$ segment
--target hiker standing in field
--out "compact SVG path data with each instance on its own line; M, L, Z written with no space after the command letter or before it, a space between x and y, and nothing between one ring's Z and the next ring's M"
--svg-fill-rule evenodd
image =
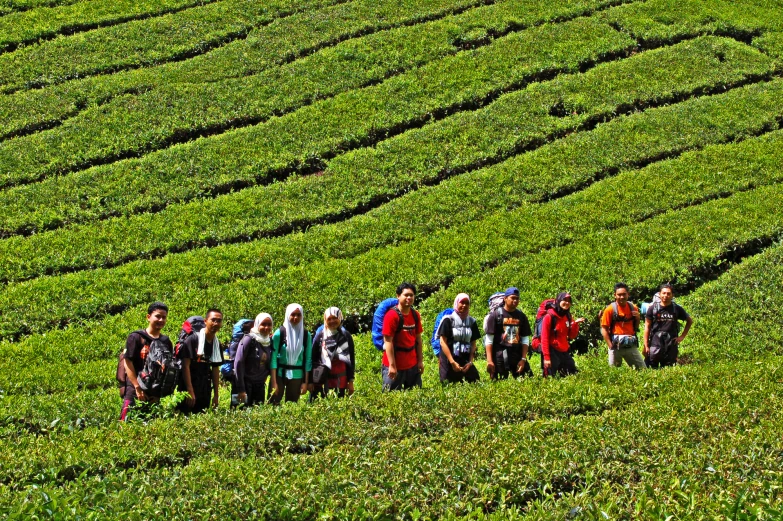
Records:
M252 327L248 333L243 336L238 345L234 361L235 382L233 386L236 391L238 403L243 404L248 407L264 403L266 399L265 389L267 379L270 375L271 369L273 320L270 314L261 313L256 316ZM274 386L270 386L269 396L275 393Z
M487 359L487 369L492 380L508 378L509 374L516 378L520 376L532 376L532 372L527 361L527 357L530 343L531 330L528 318L518 307L520 299L520 291L515 287L508 287L504 294L503 306L496 309L487 321L485 346Z
M619 282L614 285L614 294L615 302L605 308L601 315L600 322L602 335L608 346L608 361L610 366L621 367L623 359L631 367L638 370L646 368L645 362L639 350L637 334L641 320L638 308L632 303L628 301L629 295L629 288L625 283Z
M423 330L419 313L412 307L414 302L416 288L412 283L403 282L396 290L398 304L385 313L382 330L384 351L382 361L382 378L384 390L401 390L422 386L421 375L424 371L421 335Z
M220 344L216 333L221 329L223 321L223 313L219 309L211 308L206 314L204 328L186 338L178 348L177 357L181 362L182 370L180 390L185 391L190 395L179 408L186 414L204 412L210 407L210 395L212 408L217 408L219 403L219 390L220 366L223 362Z
M652 368L657 368L676 365L680 345L687 335L692 325L693 321L689 314L678 304L673 301L673 287L667 283L661 286L658 293L658 299L654 299L653 303L648 306L645 317L644 340L644 354L647 365ZM679 336L680 321L685 321L685 328Z
M144 391L139 381L139 376L143 369L151 344L156 340L162 342L173 354L173 346L169 338L161 332L167 321L168 307L163 302L157 302L150 304L146 317L148 324L146 329L134 331L127 337L125 350L122 356L121 364L118 368L118 380L124 383L122 395L123 399L120 421L125 421L129 410L136 405L137 400L146 403L158 401L160 397Z
M437 335L440 340L441 351L439 357L439 375L442 383L453 383L465 381L470 383L480 380L480 376L473 362L475 354L477 340L481 337L476 320L469 315L470 307L470 297L464 293L459 293L455 299L452 313L442 318L438 328Z
M284 397L286 402L294 402L307 392L309 375L312 369L312 336L304 327L303 307L295 303L287 306L283 324L274 334L272 338L272 358L271 362L272 376L272 386L278 390L271 398L272 404L279 404Z
M578 373L572 354L569 350L569 344L578 334L580 324L586 320L582 317L573 320L570 312L572 301L571 295L567 292L560 292L557 297L554 306L548 310L542 321L541 333L542 367L544 376L565 376Z
M354 394L354 383L355 361L354 342L350 333L342 326L343 318L341 310L336 307L330 307L324 311L324 326L317 331L312 344L312 372L310 380L313 386L310 396L310 402L320 397L324 397L332 390L340 397Z

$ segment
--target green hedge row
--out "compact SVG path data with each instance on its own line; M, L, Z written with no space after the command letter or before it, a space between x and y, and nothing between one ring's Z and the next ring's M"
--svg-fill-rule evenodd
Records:
M709 360L721 359L754 361L768 353L780 356L783 352L783 331L779 326L778 316L783 298L783 245L779 244L731 269L717 280L706 284L697 291L680 300L687 309L699 317L699 327L693 330L693 341L698 347L694 356Z
M20 440L3 455L3 470L11 485L2 489L4 514L51 512L57 515L111 517L130 512L138 519L161 517L272 517L279 519L383 518L422 519L492 513L561 519L574 510L612 518L658 519L673 515L682 518L728 513L743 492L747 502L780 509L780 499L770 493L779 477L777 432L783 423L780 398L770 394L764 377L779 367L777 360L763 359L757 364L701 366L641 374L597 368L565 380L469 386L326 403L317 406L258 410L248 414L213 414L197 418L158 421L146 426L135 425ZM154 490L157 500L138 501ZM24 486L32 476L35 486Z
M670 102L687 95L746 81L765 69L714 58L716 48L731 51L736 42L710 38L687 43L595 69L588 74L572 76L504 96L483 110L461 114L418 130L406 133L345 159L353 165L348 169L334 167L322 175L254 188L209 200L171 206L156 214L143 214L39 234L27 238L15 237L2 241L4 253L0 259L0 279L11 280L88 266L112 265L139 257L282 231L301 224L313 224L345 214L381 198L389 198L458 168L476 168L488 160L498 161L528 146L535 146L599 117L606 117L635 104ZM374 107L365 111L357 104L343 99L343 111L329 113L330 120L307 118L309 107L291 116L303 122L294 130L283 124L288 118L273 121L261 127L265 140L252 149L249 140L240 140L245 151L241 160L248 162L250 153L279 162L294 161L305 150L291 143L291 137L330 144L347 121L355 122L353 140L359 132L371 133L378 120L363 116L385 114ZM423 103L442 104L440 99L409 98L404 100L395 97L393 107L426 112L429 106ZM385 154L394 153L398 166L403 148L407 153L405 170L395 171L393 176L385 175L392 164L376 172ZM560 118L549 111L564 99L575 106L579 113ZM232 162L235 156L202 154L203 162ZM576 51L562 38L559 49L577 61ZM672 67L664 74L652 60L667 61ZM521 66L523 72L538 65L529 62ZM263 200L275 200L275 205L258 205ZM395 111L388 111L387 118L396 117ZM484 60L489 68L496 64ZM474 69L478 77L483 71Z
M68 34L104 26L117 24L137 19L152 17L209 3L215 0L192 0L122 1L92 0L64 6L46 7L7 15L0 18L0 50L15 49L19 44L31 43L43 38L50 38L59 34Z
M753 40L753 45L757 47L762 51L778 59L778 60L783 59L783 31L779 32L769 32L760 37Z
M0 13L5 14L20 11L24 11L44 7L66 6L85 1L86 0L0 0Z
M343 123L322 121L336 111L344 113L348 102L365 107L375 134L380 136L396 127L419 121L429 113L462 104L476 103L490 92L503 90L521 79L513 73L530 76L539 68L518 66L514 61L515 54L537 60L535 66L545 70L563 67L560 59L545 54L543 42L525 51L522 46L531 44L534 37L550 42L566 35L566 31L585 31L577 56L591 60L615 48L622 40L628 47L632 41L605 25L572 23L512 35L476 52L461 53L394 77L376 86L356 91L351 90L382 81L399 67L403 71L415 66L419 57L432 58L445 54L441 45L431 56L390 33L374 40L383 48L353 56L343 54L344 49L362 43L353 41L256 76L216 84L176 84L137 96L122 96L105 105L86 111L58 128L0 143L0 163L4 172L0 180L6 186L69 172L128 155L135 156L207 133L264 121L267 125L246 128L241 132L169 150L140 162L115 165L102 169L125 177L160 174L160 162L193 154L196 149L218 147L225 153L225 147L250 134L269 131L271 127L286 125L287 134L299 131L298 135L286 139L316 144L318 134L331 137L335 142L329 149L317 148L311 154L334 152L334 148L350 147L352 140L367 139L368 131L351 131L351 119ZM477 68L476 72L451 83L448 76L459 66ZM221 174L231 167L248 166L248 160L236 159L233 165L214 165ZM213 172L208 184L199 183L201 192L216 184L225 186L232 178L220 183ZM400 59L379 65L394 48ZM309 129L315 116L329 129ZM577 58L565 58L566 71L576 68ZM392 105L387 96L397 96L401 101L401 107ZM577 45L577 34L569 34L570 49ZM438 34L441 44L446 44L448 32ZM563 57L565 42L558 45L558 58ZM290 117L270 119L276 114L286 114ZM312 103L322 97L330 98L319 103ZM179 184L164 178L164 184ZM300 135L310 130L315 136Z
M633 288L631 293L650 300L661 282L670 281L681 286L700 285L721 270L723 265L737 254L741 255L782 237L783 231L776 207L783 185L775 184L676 211L669 211L651 220L600 233L596 233L570 244L548 250L536 256L534 263L527 255L512 259L486 272L453 277L448 288L439 290L426 301L422 309L430 315L447 306L456 289L484 298L503 287L519 285L525 309L535 309L544 298L553 298L560 291L569 290L574 296L576 313L587 318L597 337L597 315L611 300L612 286L620 279ZM781 172L781 164L772 162L761 168L774 176ZM577 235L581 222L575 218L567 222ZM641 198L637 204L654 206L655 199ZM581 213L581 220L595 220L595 213ZM614 220L627 222L621 213L613 213ZM670 185L668 191L658 197L663 198L678 188ZM709 172L716 174L711 165L701 165ZM746 156L746 161L754 161L753 156ZM735 171L742 171L744 167L738 166ZM733 161L723 163L730 167Z
M39 87L93 74L104 74L123 69L140 67L183 58L209 49L248 33L253 27L270 22L276 18L308 8L328 5L336 0L276 0L262 4L248 0L223 0L180 12L81 33L23 47L14 52L0 55L0 92L7 93L22 89Z
M407 241L453 226L452 212L455 206L461 207L460 221L470 222L527 202L544 200L554 193L563 193L619 170L679 153L684 150L742 138L765 131L783 117L783 82L774 82L749 86L716 96L703 97L613 120L591 131L576 133L499 165L458 176L433 187L423 187L378 208L336 224L313 227L306 232L273 239L199 250L148 261L137 261L112 269L98 269L7 285L0 297L0 332L8 338L24 332L38 333L68 322L99 318L109 311L141 305L156 298L173 300L190 291L190 285L208 266L211 284L227 283L240 278L259 277L295 263L331 258L349 258L375 248ZM744 157L755 153L760 163L769 158L774 165L777 156L769 151L778 143L777 133L762 140L753 140L736 149ZM719 193L738 187L716 178L716 184L702 186L694 194ZM599 228L604 224L600 218L593 224ZM708 160L727 163L724 157ZM498 184L509 187L498 193ZM594 201L587 201L585 213ZM404 219L405 227L395 225ZM734 154L729 146L726 155Z
M422 304L426 326L457 292L466 291L474 297L476 316L482 316L485 298L500 288L515 284L523 290L523 309L533 312L539 301L558 292L564 280L580 303L580 312L594 318L609 298L616 278L626 278L637 295L642 288L650 294L662 280L680 279L691 280L706 276L734 248L777 236L783 231L775 198L779 196L781 172L780 131L773 135L735 145L721 145L609 179L576 194L545 205L529 205L380 251L376 250L348 259L306 263L271 273L267 277L202 288L209 281L207 264L204 279L192 281L196 288L170 300L172 331L189 315L219 304L231 321L268 309L275 317L293 299L309 309L308 323L315 328L321 307L338 304L347 315L368 316L372 305L391 294L399 280L410 280L432 289L453 280L447 289L438 291ZM32 337L18 344L4 344L4 358L36 360L40 365L28 364L25 380L14 379L13 367L0 369L0 376L8 372L9 392L24 392L99 385L106 377L87 374L87 381L61 378L61 369L51 367L58 360L79 361L113 356L127 331L136 328L144 306L135 307L121 315L78 327ZM653 256L650 250L667 240L671 248ZM724 199L698 203L739 190L750 190ZM666 198L667 202L650 208L649 202ZM457 248L467 236L471 248ZM650 219L660 212L685 206L683 210L671 211ZM683 189L672 194L671 185L675 183ZM628 190L637 181L644 189ZM500 262L499 268L486 269Z
M735 2L727 0L692 0L688 1L668 0L653 0L646 2L623 6L604 14L602 18L630 33L645 42L667 42L696 32L704 34L730 34L750 40L754 35L769 31L780 31L783 27L783 19L780 15L780 6L774 6L775 2L752 2L750 6L745 2Z
M382 58L378 64L380 77L424 63L430 59L459 51L454 43L472 36L487 41L505 33L547 21L565 19L608 6L607 1L573 0L553 5L537 0L503 0L415 27L373 34L377 30L411 22L411 4L385 1L358 0L276 19L270 24L254 29L247 37L190 59L151 67L71 81L66 84L30 91L21 91L10 96L0 97L0 135L12 135L55 125L91 106L102 103L120 94L130 92L136 93L173 83L192 83L213 82L256 74L275 65L280 65L356 35L371 34L340 46L343 61L364 57L365 63L375 55ZM431 19L440 16L425 7L438 4L415 2L414 19ZM474 4L459 3L451 5L458 10ZM393 67L385 69L383 63L389 63Z

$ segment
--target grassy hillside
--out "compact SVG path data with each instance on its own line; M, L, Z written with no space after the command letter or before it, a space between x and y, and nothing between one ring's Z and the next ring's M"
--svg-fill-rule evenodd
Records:
M774 1L670 0L333 0L213 1L0 0L0 407L0 516L12 519L359 519L775 519L783 516L780 371L783 259L783 3ZM265 310L280 324L286 303L301 302L309 328L317 327L323 308L339 305L357 334L357 393L348 400L230 412L226 387L218 410L194 419L170 416L120 425L114 369L127 332L144 326L145 307L155 299L170 304L168 335L188 316L221 306L229 323ZM592 349L576 360L581 372L567 379L488 382L480 359L481 384L441 387L435 358L427 356L423 390L388 395L380 392L380 357L365 332L374 307L403 280L414 281L427 334L437 313L464 290L473 296L473 316L484 316L487 296L512 284L522 289L522 309L531 316L540 301L566 288L574 294L576 314L589 318L581 337ZM684 365L656 372L608 368L596 318L619 279L629 283L633 301L649 300L660 282L670 281L696 323L682 350Z

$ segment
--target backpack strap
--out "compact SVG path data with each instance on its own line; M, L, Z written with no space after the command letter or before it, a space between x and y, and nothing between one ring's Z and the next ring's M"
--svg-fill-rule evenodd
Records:
M278 368L288 369L295 370L303 370L303 380L306 373L306 357L305 348L306 341L310 333L305 328L304 333L303 345L302 360L302 364L300 365L278 364ZM287 343L287 334L285 328L281 325L279 329L280 335L280 347Z
M394 310L397 314L399 319L398 326L396 330L395 335L399 333L403 330L404 324L404 317L402 313L397 306L394 306ZM413 315L416 330L420 329L420 319L415 309L411 307L411 312ZM394 350L402 352L409 352L414 350L416 346L409 348L401 348L394 345Z

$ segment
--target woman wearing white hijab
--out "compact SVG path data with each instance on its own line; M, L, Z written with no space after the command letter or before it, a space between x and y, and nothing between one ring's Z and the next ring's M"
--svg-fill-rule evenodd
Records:
M239 404L243 403L248 407L264 403L266 381L270 374L270 367L272 351L272 340L271 335L273 328L273 319L268 313L260 313L256 317L250 332L244 335L238 345L234 361L235 387ZM275 387L275 379L270 388L270 397Z
M439 375L442 383L453 383L465 381L471 383L480 380L479 372L473 364L476 348L476 342L481 336L475 319L469 315L470 307L470 297L464 293L459 293L455 299L452 313L443 317L437 333L440 338L441 351L439 361Z
M298 304L289 304L286 309L284 324L272 336L272 358L271 362L272 376L272 387L278 389L271 399L272 403L279 404L284 395L286 401L297 401L301 395L306 393L309 381L308 376L312 368L311 350L312 342L312 336L304 327L303 307Z
M351 334L342 326L343 316L339 308L330 306L324 313L324 324L315 335L312 348L312 360L313 370L310 380L314 386L310 396L311 402L320 396L325 397L330 390L335 390L339 397L344 397L347 391L348 395L352 395L354 391L354 382L355 361L354 344Z

